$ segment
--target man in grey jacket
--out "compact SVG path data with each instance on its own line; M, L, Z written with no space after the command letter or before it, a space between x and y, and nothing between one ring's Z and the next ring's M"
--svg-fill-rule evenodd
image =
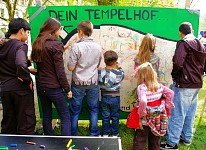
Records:
M174 82L172 89L174 92L174 100L175 108L171 110L171 115L169 119L168 126L168 130L166 138L166 142L161 143L160 149L178 149L179 141L182 141L185 145L189 146L191 144L192 136L192 130L194 123L194 119L197 105L198 93L203 83L202 76L204 72L204 68L206 56L206 51L203 45L195 37L192 33L192 26L189 22L185 22L180 25L179 30L179 34L182 40L178 41L176 47L175 53L173 57L173 67L171 75Z

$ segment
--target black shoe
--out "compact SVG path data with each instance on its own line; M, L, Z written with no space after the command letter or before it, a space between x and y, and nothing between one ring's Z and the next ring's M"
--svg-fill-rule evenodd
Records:
M181 135L180 137L180 142L181 142L186 146L190 146L191 144L190 140L189 142L184 140Z
M160 150L171 150L169 149L175 150L179 150L177 145L173 146L170 145L166 143L166 140L165 142L161 142L160 146Z

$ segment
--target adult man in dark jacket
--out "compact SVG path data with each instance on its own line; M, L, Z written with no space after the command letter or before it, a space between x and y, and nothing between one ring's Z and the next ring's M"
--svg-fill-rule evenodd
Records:
M28 71L27 56L28 47L25 43L29 36L29 32L31 29L29 25L25 20L21 18L17 18L12 20L9 24L9 28L6 36L10 38L1 40L0 45L0 93L2 97L3 113L3 119L1 124L2 130L1 128L1 133L6 134L34 134L35 127L36 121L34 105L33 85L29 70Z
M179 29L179 33L182 40L178 41L176 47L175 53L173 57L173 69L171 74L175 85L171 88L175 92L174 99L175 108L171 110L171 116L168 123L168 132L166 138L166 142L161 143L161 149L178 149L179 141L182 141L185 145L189 146L191 144L192 134L192 130L194 123L194 119L196 111L197 101L198 97L198 93L203 83L202 76L204 72L204 68L206 56L206 51L203 45L196 39L192 33L192 26L189 22L185 22L180 25Z

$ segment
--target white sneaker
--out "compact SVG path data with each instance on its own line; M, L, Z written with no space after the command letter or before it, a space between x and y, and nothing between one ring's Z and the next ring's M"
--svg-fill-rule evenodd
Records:
M160 146L160 150L179 150L178 147L178 145L172 146L166 143L166 141L162 142L161 142Z
M115 135L112 135L112 137L119 137L119 134Z

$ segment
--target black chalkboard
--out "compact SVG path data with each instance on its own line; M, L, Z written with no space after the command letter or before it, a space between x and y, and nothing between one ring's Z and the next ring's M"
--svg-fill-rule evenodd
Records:
M67 150L66 146L70 140L71 139L73 140L72 141L71 145L75 145L76 146L72 149L75 150L122 150L121 143L121 139L118 137L101 137L81 136L39 136L33 135L35 136L19 135L8 135L0 134L0 146L6 146L11 150L38 150L42 149L49 150ZM36 143L35 144L35 145L25 143L28 141ZM11 144L17 144L17 147L11 147ZM44 146L40 148L40 145Z

